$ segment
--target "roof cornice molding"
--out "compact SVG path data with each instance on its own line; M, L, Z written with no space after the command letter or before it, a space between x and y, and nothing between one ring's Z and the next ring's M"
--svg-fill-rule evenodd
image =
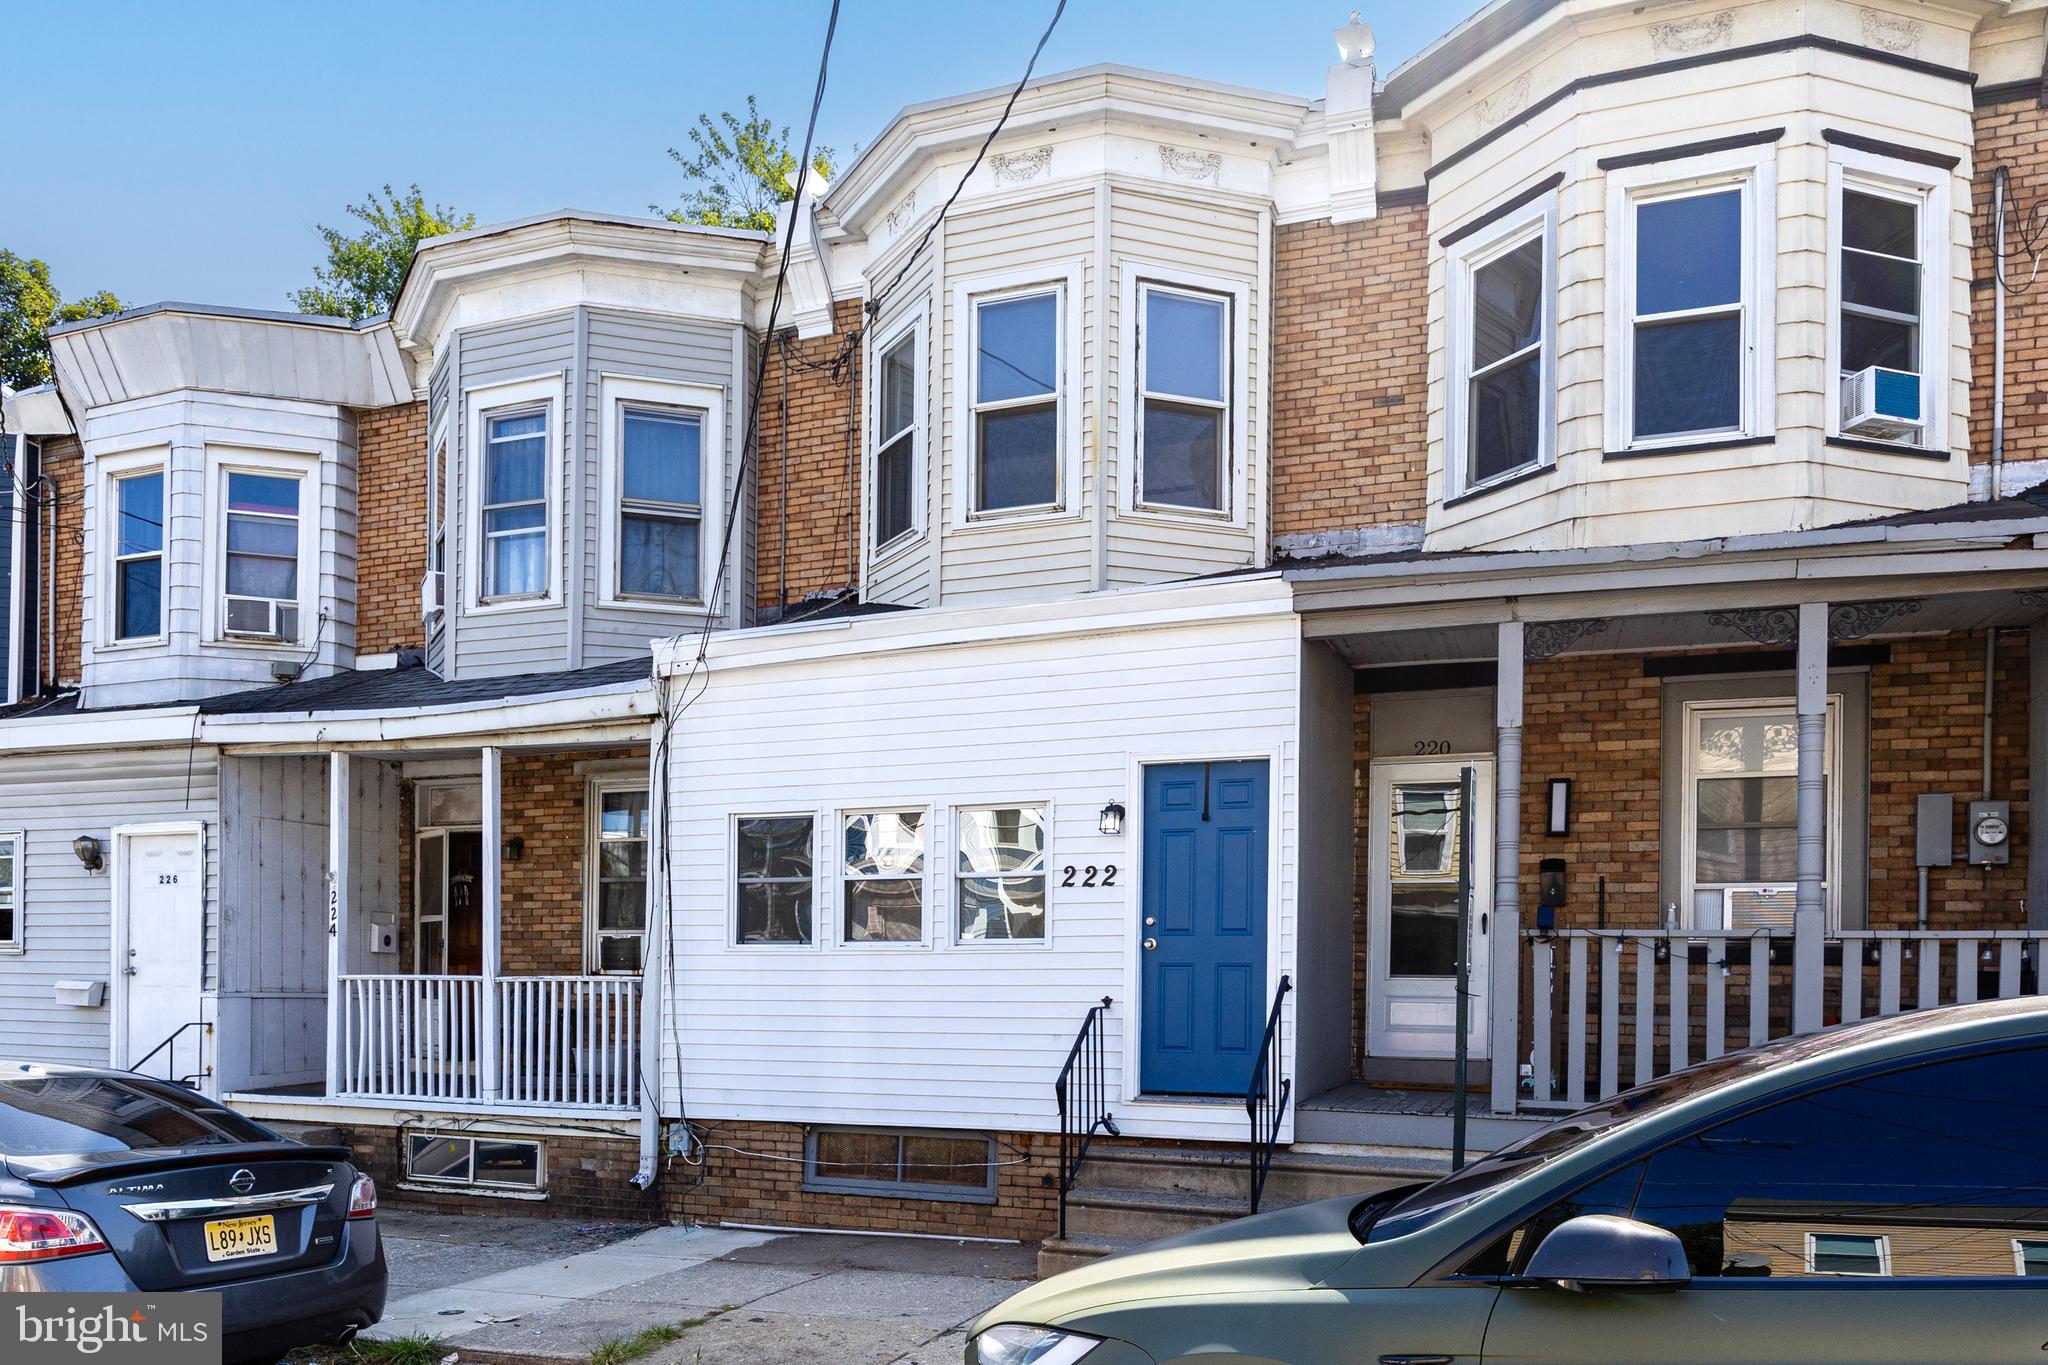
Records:
M426 241L415 256L393 312L393 327L406 349L433 349L459 298L466 291L587 269L654 278L684 274L743 295L755 287L769 243L769 234L673 224L660 220L568 213L508 223Z
M164 302L52 330L50 344L58 388L80 413L150 396L183 391L225 393L265 399L372 409L410 400L412 387L388 322L380 319L365 324L314 316Z

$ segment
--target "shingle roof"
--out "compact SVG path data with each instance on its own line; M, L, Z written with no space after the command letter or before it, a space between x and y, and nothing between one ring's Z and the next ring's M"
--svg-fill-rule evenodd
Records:
M589 668L484 678L444 679L424 667L348 672L317 679L215 697L198 704L204 715L269 715L390 710L471 704L487 705L502 701L566 694L652 679L651 659L635 658Z

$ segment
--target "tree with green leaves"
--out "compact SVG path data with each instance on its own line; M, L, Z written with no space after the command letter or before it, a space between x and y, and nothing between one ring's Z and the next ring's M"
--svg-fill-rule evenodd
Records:
M359 204L348 205L346 211L365 226L353 235L323 224L317 228L327 246L327 263L314 269L316 283L292 292L289 299L300 312L348 318L356 322L391 311L404 275L421 240L474 227L475 217L446 205L429 205L415 182L401 195L388 184Z
M0 249L0 381L17 390L35 386L51 379L46 334L50 326L113 314L124 307L118 298L104 290L65 304L52 283L48 265L42 260L20 256L10 250Z
M776 207L792 199L801 150L792 146L789 126L775 127L759 110L755 97L749 94L745 118L728 111L714 117L700 113L696 125L687 130L694 152L672 147L668 154L686 176L680 206L665 213L670 220L681 223L772 231ZM814 147L810 172L828 180L834 171L831 149ZM663 212L659 206L649 206L652 212Z

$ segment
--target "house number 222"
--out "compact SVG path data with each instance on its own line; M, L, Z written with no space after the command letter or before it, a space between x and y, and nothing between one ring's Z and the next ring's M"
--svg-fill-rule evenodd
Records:
M1115 865L1098 866L1092 865L1078 868L1074 865L1067 865L1062 870L1061 887L1114 887L1118 869Z

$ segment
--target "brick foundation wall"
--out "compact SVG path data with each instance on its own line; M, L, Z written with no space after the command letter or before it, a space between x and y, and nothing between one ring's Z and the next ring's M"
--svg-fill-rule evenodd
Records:
M996 1134L997 1190L994 1204L802 1190L805 1126L794 1124L696 1119L706 1144L704 1164L695 1171L680 1161L669 1162L657 1187L671 1219L714 1221L859 1230L935 1233L1035 1241L1053 1234L1058 1220L1057 1135Z
M2048 198L2048 110L2030 97L1976 110L1973 189L1971 459L1979 464L1990 460L1993 362L1993 170L2002 163L2011 168L2008 198L2008 252L2017 250L2013 217ZM2006 459L2013 460L2048 459L2048 285L2007 298ZM2022 287L2032 269L2031 259L2022 257L2007 262L2007 279Z
M1389 206L1372 221L1338 225L1323 221L1281 225L1275 231L1271 445L1272 534L1278 538L1382 525L1422 522L1426 501L1425 469L1428 414L1428 254L1426 206Z
M426 478L427 456L426 405L422 400L357 414L358 460L358 565L356 636L358 653L383 653L425 644L419 609L419 584L428 556Z
M762 388L758 448L758 496L756 502L757 606L766 610L803 600L808 593L848 589L858 584L859 469L861 456L857 437L849 444L849 393L859 399L862 379L858 347L848 357L847 340L861 324L861 303L851 300L835 304L833 333L804 341L787 332L769 347ZM788 403L787 488L783 477L785 383ZM788 545L786 566L783 553L785 525Z

